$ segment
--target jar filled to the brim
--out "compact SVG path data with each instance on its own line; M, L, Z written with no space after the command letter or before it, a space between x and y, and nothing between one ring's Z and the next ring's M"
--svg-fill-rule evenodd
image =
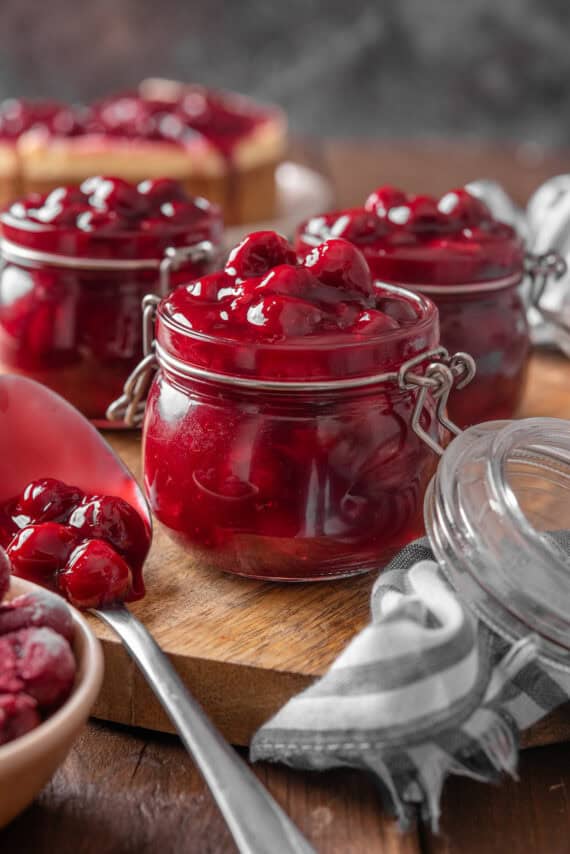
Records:
M180 185L170 180L145 181L135 186L119 179L95 177L76 187L59 188L44 196L33 194L15 203L0 217L2 233L0 287L0 371L25 375L51 387L99 425L108 426L104 416L108 406L121 392L124 382L143 354L139 306L145 294L161 294L190 275L200 275L212 268L221 242L222 224L219 210L203 199L188 197Z
M323 214L304 223L298 228L296 246L301 255L307 255L324 240L333 236L348 239L363 252L374 277L382 282L396 284L428 295L439 306L441 342L449 351L463 350L471 354L476 362L477 374L468 391L457 394L449 404L450 417L461 427L484 421L511 417L517 412L524 391L530 347L527 307L521 288L527 271L525 243L513 227L496 219L483 202L464 189L450 191L438 199L427 196L411 196L391 187L382 187L370 195L363 207Z
M143 436L144 484L154 515L204 566L261 579L292 581L327 579L377 569L404 544L423 532L423 497L447 434L444 403L452 387L469 380L472 366L468 357L451 358L439 344L437 309L428 298L397 287L374 284L362 255L346 241L328 241L310 264L299 263L285 240L268 231L250 236L231 254L225 270L181 286L158 304L147 300L147 314L156 335L147 357L129 383L125 397L112 409L114 418L129 411L133 417L154 373L144 415Z

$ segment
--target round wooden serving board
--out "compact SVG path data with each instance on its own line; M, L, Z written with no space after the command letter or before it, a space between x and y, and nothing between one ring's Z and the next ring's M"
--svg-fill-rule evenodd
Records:
M142 620L174 663L185 682L226 737L234 744L247 744L255 730L285 702L323 672L351 638L369 619L369 596L375 574L333 582L288 585L260 582L219 574L193 562L156 523L153 545L145 570L148 592L146 598L132 607L135 614ZM96 619L91 617L94 629L103 643L106 668L103 690L93 714L101 719L168 732L172 728L140 675L112 633ZM538 415L570 418L570 362L559 357L540 353L533 357L527 393L520 416ZM530 732L526 743L533 744L570 739L570 710L564 708ZM140 437L138 433L108 433L106 437L136 475L140 477Z

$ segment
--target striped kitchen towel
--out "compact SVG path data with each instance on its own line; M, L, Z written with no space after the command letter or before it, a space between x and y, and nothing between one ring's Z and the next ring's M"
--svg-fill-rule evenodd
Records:
M290 701L253 737L251 759L280 762L301 768L320 770L338 766L360 767L376 773L387 801L405 828L418 811L434 828L438 827L440 796L445 777L453 773L488 782L505 772L516 774L519 733L570 697L570 667L552 667L539 656L539 640L533 635L512 645L478 620L459 598L435 562L427 538L408 545L381 574L372 592L372 622L352 640L324 677ZM552 535L570 555L570 533Z

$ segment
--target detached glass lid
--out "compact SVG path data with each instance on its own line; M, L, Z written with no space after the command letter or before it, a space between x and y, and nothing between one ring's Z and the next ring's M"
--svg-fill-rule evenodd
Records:
M535 633L542 639L544 653L567 666L570 647L570 422L548 418L532 418L514 422L491 422L470 428L456 438L447 449L426 496L426 525L436 556L454 585L485 621L504 637L512 641Z

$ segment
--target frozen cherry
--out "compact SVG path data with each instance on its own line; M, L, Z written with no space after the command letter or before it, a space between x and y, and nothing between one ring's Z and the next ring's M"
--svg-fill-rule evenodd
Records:
M79 545L71 555L65 570L58 577L59 587L71 603L79 608L102 607L125 599L130 592L132 581L130 569L126 562L108 543L101 540L93 539Z
M74 636L74 625L70 610L60 597L46 590L35 590L32 592L23 594L0 606L0 635L2 635L25 628L39 628L46 627L52 629L71 643Z
M315 277L325 284L349 291L353 291L362 296L369 297L373 296L373 286L370 271L365 259L361 252L348 241L340 239L331 239L312 250L305 260L305 265Z
M263 276L276 266L282 264L296 264L296 256L293 249L285 238L273 231L260 231L251 233L243 239L241 243L231 251L225 268L228 273L245 278Z
M366 211L375 213L378 217L382 218L386 217L392 208L403 206L407 204L407 197L405 193L400 190L390 186L382 186L370 194L366 200L364 207Z
M33 698L24 693L0 693L0 745L4 744L27 733L39 725L41 721L37 703Z
M149 543L149 534L141 516L130 504L120 497L110 496L91 496L75 509L69 519L69 525L77 531L83 539L94 539L105 540L123 557L133 569L140 568L148 551Z
M439 200L438 207L439 211L448 217L451 223L460 228L474 226L484 221L492 219L491 213L484 203L464 189L460 188L448 192Z
M80 502L85 495L78 487L70 486L56 479L50 478L44 478L30 482L25 488L22 495L17 504L16 513L29 517L31 524L50 520L62 522L66 520L70 513Z
M12 566L13 574L43 585L53 586L55 573L64 567L72 551L81 539L76 529L54 522L45 522L38 525L29 525L20 530L11 543L7 550L7 554Z
M41 707L57 707L69 694L73 685L76 668L73 653L67 640L48 627L22 629L0 637L0 659L2 666L0 673L0 692L24 692L33 697Z

